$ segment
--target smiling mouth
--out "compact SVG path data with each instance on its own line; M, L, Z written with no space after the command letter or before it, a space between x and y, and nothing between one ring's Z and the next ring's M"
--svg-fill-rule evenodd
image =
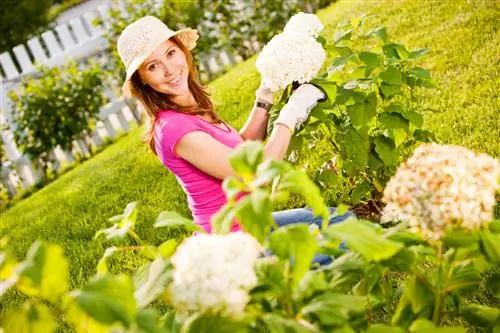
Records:
M179 84L181 80L182 75L182 71L178 76L178 77L173 80L169 81L168 84L174 85L174 86Z

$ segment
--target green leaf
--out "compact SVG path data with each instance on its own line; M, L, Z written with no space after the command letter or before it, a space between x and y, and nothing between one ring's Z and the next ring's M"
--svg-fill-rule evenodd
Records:
M327 96L327 101L318 103L318 107L328 108L332 108L334 105L336 99L337 93L337 86L334 82L327 80L318 79L314 79L310 81L310 83L321 89Z
M223 190L226 195L228 201L232 201L236 199L237 195L244 191L246 188L245 184L235 177L230 176L226 178L225 178L222 184L222 186Z
M179 245L179 240L175 239L169 239L158 246L158 251L162 258L164 259L168 259L175 253L178 243Z
M454 229L446 232L443 238L442 237L443 243L446 247L453 247L457 248L460 247L464 247L477 246L479 239L479 235L475 232L468 231L463 229Z
M368 301L365 296L358 296L333 293L326 293L315 298L307 305L300 309L300 314L303 316L311 316L318 319L324 326L339 326L346 323L350 316L364 312Z
M401 113L401 115L414 125L419 128L422 127L424 121L423 116L419 113L415 111L411 110L404 111L406 112Z
M408 56L408 52L404 46L405 45L393 43L391 44L387 44L383 46L383 51L385 55L389 58L396 59L406 59Z
M492 221L491 221L489 225L489 229L492 233L496 234L500 234L500 220L496 219Z
M367 66L374 67L379 65L380 63L380 56L375 53L369 52L360 52L358 55L359 59L364 62Z
M256 177L252 183L250 187L258 187L265 186L270 184L278 177L292 170L292 168L290 164L282 161L278 161L270 159L266 159L262 164L260 164L257 170Z
M413 134L413 136L416 141L423 142L434 142L437 140L436 139L433 133L427 130L425 130L417 129Z
M341 146L342 157L344 160L344 167L348 174L353 174L361 170L365 169L368 164L369 150L369 140L367 135L363 133L359 133L354 127L350 126L338 134L339 136L338 140Z
M367 261L379 261L388 259L395 255L398 251L402 249L403 245L385 238L377 233L374 229L365 224L360 221L354 220L348 220L346 221L331 225L326 230L327 235L334 238L346 241L348 248L360 253ZM367 224L372 222L366 221Z
M495 294L498 300L500 300L500 270L496 270L498 271L492 273L487 279L486 284L487 288L494 294Z
M310 234L308 225L304 224L295 224L282 227L276 230L270 235L269 240L270 248L278 257L293 261L293 268L292 279L294 287L297 286L304 275L309 269L313 258L316 252L318 245L316 238Z
M259 242L263 242L270 232L271 228L275 223L272 217L272 206L270 200L269 193L263 190L258 189L238 201L235 210L235 214L239 222L243 229L253 235Z
M404 329L400 327L387 325L385 324L375 324L371 326L370 326L366 333L405 333Z
M226 317L216 315L204 314L198 313L200 314L195 314L189 317L184 323L181 330L181 333L215 333L213 332L222 333L248 333L247 326L244 322L239 322L233 319Z
M320 190L316 184L303 172L295 170L293 170L283 175L278 185L278 191L287 191L301 196L306 202L316 216L321 216L323 219L323 227L328 224L329 216L329 210L325 203Z
M32 333L39 332L50 333L55 331L57 327L56 322L51 313L48 307L42 304L32 304L26 301L23 305L16 305L7 309L2 317L2 324L3 332L8 333Z
M136 314L136 302L134 296L134 286L130 277L125 275L101 275L93 278L81 289L73 294L79 307L90 317L97 321L108 325L120 322L127 327L131 326Z
M476 304L468 304L463 310L461 314L465 318L474 326L487 327L495 324L500 318L500 309L496 308L492 308L484 305Z
M413 59L417 59L421 57L427 53L428 53L429 49L425 48L421 48L411 52L410 51L409 58Z
M419 318L413 322L409 328L409 330L410 332L421 331L425 329L431 329L435 328L435 326L433 322L427 319L423 318Z
M417 67L410 70L410 74L411 74L416 77L423 79L430 79L431 77L429 71L426 70L426 69L418 67Z
M258 165L262 163L263 159L263 146L262 142L250 140L242 142L238 147L231 155L230 159L230 163L232 167L238 175L242 176L245 181L250 181L253 177L256 172Z
M418 245L423 245L427 243L422 237L412 232L406 231L402 230L404 231L399 231L395 233L388 233L388 239L390 239L397 242L403 243L407 246Z
M399 154L392 140L381 135L374 138L375 150L378 155L378 157L382 160L384 164L389 165L396 165L398 161Z
M349 30L340 31L335 33L334 38L333 38L335 43L338 43L345 40L349 40L351 38L353 29L349 29Z
M304 276L295 290L293 294L293 298L298 301L307 300L313 296L324 292L329 289L328 283L326 279L325 273L321 270L311 270L306 272Z
M21 267L19 272L20 278L17 283L17 288L24 293L30 296L41 297L55 304L61 296L68 291L69 282L69 272L68 263L64 255L62 248L58 245L37 241L32 245L27 254L26 260L21 263Z
M316 329L305 327L295 320L289 318L285 318L273 313L267 313L263 315L262 319L265 323L269 332L276 333L320 333Z
M382 81L392 85L401 85L402 83L402 75L400 71L394 66L389 66L385 71L380 74L380 79L381 77Z
M163 322L163 327L165 327L166 328L168 333L176 333L180 332L181 327L180 323L176 320L176 314L175 310L171 309L173 310L168 310L162 317L160 320Z
M434 302L434 296L433 291L429 288L428 284L413 276L405 282L403 293L399 301L395 312L392 319L392 324L409 325L414 316L416 316L426 309L433 308ZM406 321L410 320L410 322Z
M371 150L369 157L368 166L371 170L376 172L377 171L384 166L384 165L383 161L379 158L377 154L372 151Z
M362 181L358 183L357 183L351 193L351 199L353 204L356 204L360 202L369 196L371 191L371 184L365 180Z
M393 139L396 147L403 143L408 136L409 130L409 124L408 120L403 117L398 113L395 113L383 112L379 117L380 128L383 130L385 135Z
M387 83L383 83L380 85L380 89L382 94L385 98L389 99L395 95L399 94L402 92L400 86L385 84Z
M461 262L455 265L452 270L446 288L447 290L452 291L475 286L481 282L481 274L476 268L472 261L464 261L466 262Z
M184 228L189 231L200 231L203 229L199 225L195 224L191 219L186 218L175 212L163 211L158 216L155 222L154 228L161 228L165 227L170 228L176 228L180 227Z
M230 232L236 215L235 206L233 203L227 203L222 207L212 216L211 220L212 232L218 234L226 234Z
M107 260L118 248L114 246L107 248L104 253L104 254L99 261L96 268L98 274L102 274L110 272L109 271L107 264Z
M375 93L371 93L363 102L347 106L347 110L350 115L351 122L354 128L359 131L362 128L368 129L372 120L376 114L377 101Z
M481 251L490 263L496 264L500 264L500 235L493 233L488 230L479 230L480 243L480 247Z
M370 31L367 35L370 36L376 36L380 38L384 43L386 43L388 37L386 28L382 26L383 27L378 27Z
M169 330L160 326L160 320L157 313L155 309L147 308L149 309L144 309L138 312L134 325L131 331L135 333L171 333L171 330Z
M138 269L134 276L135 293L134 293L138 308L141 309L148 305L166 290L168 284L171 280L172 266L162 258L157 258L152 262L142 266Z

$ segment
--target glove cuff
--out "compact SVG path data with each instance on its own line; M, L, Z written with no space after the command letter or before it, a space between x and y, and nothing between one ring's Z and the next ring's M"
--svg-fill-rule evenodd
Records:
M255 93L256 99L259 99L265 102L270 104L274 104L274 93L268 88L264 86L260 86L256 91Z
M284 125L290 129L293 134L294 131L298 121L297 117L293 111L293 109L297 108L299 106L293 101L289 101L282 109L275 122L277 124L279 123Z

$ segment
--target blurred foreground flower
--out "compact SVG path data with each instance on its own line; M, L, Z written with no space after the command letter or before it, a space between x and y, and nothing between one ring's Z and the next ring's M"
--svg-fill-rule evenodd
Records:
M326 57L326 54L321 44L315 38L323 27L315 15L300 13L290 19L285 28L284 32L273 37L269 43L265 45L256 62L256 66L262 77L265 85L275 92L286 87L294 81L296 81L301 84L312 80L321 68Z
M257 284L257 278L254 271L254 265L261 251L261 246L251 235L241 232L236 232L225 235L203 234L188 238L181 244L172 258L172 262L175 267L173 275L173 281L170 287L170 299L177 310L188 310L200 312L220 313L230 316L237 316L243 313L245 307L249 300L248 291Z
M384 194L384 201L389 205L393 205L407 220L414 231L421 234L427 239L433 241L440 239L447 228L456 227L461 227L468 230L474 230L488 224L493 218L493 210L495 203L495 194L499 187L498 180L500 176L500 162L487 154L478 154L459 146L432 144L425 144L418 147L411 158L401 165L394 176L387 185Z

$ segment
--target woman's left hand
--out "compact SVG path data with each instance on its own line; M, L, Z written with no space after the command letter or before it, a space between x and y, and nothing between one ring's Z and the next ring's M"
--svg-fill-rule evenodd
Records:
M260 84L260 85L256 91L255 93L256 97L256 99L272 104L274 104L274 93L264 84L264 80L262 78Z

